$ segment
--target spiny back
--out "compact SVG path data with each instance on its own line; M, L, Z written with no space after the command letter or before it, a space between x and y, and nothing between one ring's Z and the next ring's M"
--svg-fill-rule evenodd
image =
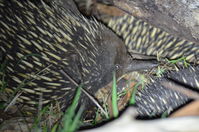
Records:
M197 94L199 91L199 66L195 66L187 68L183 69L178 70L180 71L171 72L165 75L161 78L156 79L148 85L142 90L139 90L136 97L136 103L138 108L138 112L140 116L153 117L161 116L165 113L169 114L178 108L187 103L191 100L191 98L184 94L183 94L175 89L180 89L183 93L184 88L188 90L192 90L196 92ZM189 94L191 93L186 93Z
M100 88L111 80L112 76L111 74L117 64L123 65L125 61L123 58L126 54L125 49L118 37L99 23L94 20L89 20L85 18L76 11L71 9L70 5L64 5L69 7L68 8L62 7L63 3L59 2L56 2L50 6L41 1L34 1L24 0L20 1L14 0L0 0L0 32L0 48L7 66L6 67L6 77L8 84L6 91L9 93L15 93L22 92L22 96L19 96L18 100L26 104L33 105L37 104L42 96L42 103L46 104L53 101L59 101L66 106L69 104L73 96L76 87L65 74L69 75L77 84L83 83L86 90L93 94ZM118 49L122 53L119 57L117 53Z
M141 20L129 15L127 15L120 17L111 19L108 24L109 27L113 29L117 34L123 38L127 47L129 51L134 51L148 55L152 55L164 58L173 59L179 58L184 56L190 62L194 62L199 63L198 56L199 58L199 44L191 42L188 41L177 37L175 37L166 32L147 23L142 20Z

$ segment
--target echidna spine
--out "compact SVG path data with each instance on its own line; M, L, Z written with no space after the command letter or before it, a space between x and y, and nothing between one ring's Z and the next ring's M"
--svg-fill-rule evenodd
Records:
M199 53L199 44L191 42L181 38L175 37L166 32L159 28L153 26L141 20L129 15L127 15L120 17L111 19L108 24L109 27L113 29L118 35L122 37L129 51L134 51L148 55L152 55L164 58L172 59L176 59L181 57L185 57L187 61L192 62L199 63L198 59Z
M185 88L189 90L194 90L197 94L199 90L199 66L195 66L197 67L191 67L183 69L178 70L180 71L175 72L171 72L167 74L161 78L156 79L151 83L146 86L143 90L139 90L136 97L137 110L140 116L151 117L155 117L160 116L165 113L170 114L174 110L187 103L192 99L190 95L186 95L183 93L179 91L175 90L175 86L176 85L183 87L181 89ZM174 84L172 87L171 89L169 85L166 85L171 82Z

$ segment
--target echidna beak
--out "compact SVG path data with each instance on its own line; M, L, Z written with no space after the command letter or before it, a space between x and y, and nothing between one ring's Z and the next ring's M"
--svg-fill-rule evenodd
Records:
M158 64L156 60L132 60L132 62L126 67L124 72L129 72L143 70L147 70L155 67L159 65Z
M129 57L126 68L124 68L124 71L125 73L134 71L147 70L158 66L158 61L154 59L154 57L153 56L141 55L138 54L134 55L131 54L131 57Z

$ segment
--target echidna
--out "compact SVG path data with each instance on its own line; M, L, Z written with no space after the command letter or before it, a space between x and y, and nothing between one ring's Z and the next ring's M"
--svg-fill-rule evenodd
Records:
M199 63L198 56L199 58L199 44L187 41L181 38L175 37L166 32L147 23L142 20L138 19L133 16L127 15L111 19L108 24L118 35L122 37L128 50L144 54L149 55L157 56L162 58L175 59L182 57L185 57L188 62ZM138 113L142 116L161 116L165 112L169 113L190 101L191 99L185 95L179 92L169 89L166 85L173 85L169 87L176 87L174 84L176 83L186 88L197 89L199 88L198 83L199 85L199 76L197 75L199 72L199 67L185 69L175 72L170 73L164 77L153 82L142 90L137 93L136 99L136 103L138 107Z
M108 26L114 30L118 35L122 37L128 50L148 55L152 55L157 56L161 58L176 59L184 56L185 57L187 61L192 62L199 63L198 56L199 58L199 44L188 41L184 39L173 36L159 28L157 28L149 24L142 20L138 19L133 16L127 15L123 15L125 16L113 18L108 22Z
M118 17L114 17L107 13L111 12L104 12L103 11L95 13L95 11L89 13L106 23L108 22L108 26L120 36L125 42L127 48L131 53L131 51L149 55L157 56L160 58L176 59L185 56L187 61L192 62L199 63L198 59L199 55L199 44L187 41L181 38L175 37L159 28L157 28L141 20L129 15L122 16ZM186 87L191 83L190 85L195 84L199 81L199 78L194 83L193 77L191 69L184 70L177 72L168 74L168 76L157 80L146 87L143 91L139 91L136 98L136 103L138 107L138 113L142 116L157 116L163 114L163 112L169 112L187 102L189 99L188 97L178 92L172 90L162 85L164 84L168 85L174 81L173 79L178 79L179 83L183 83L181 87ZM96 1L88 0L79 1L81 0L75 0L79 6L79 8L85 11L97 10L97 7L91 6L91 2L94 5ZM168 79L170 75L173 78ZM102 15L102 17L98 17L98 15ZM106 11L107 8L104 8L104 11ZM108 16L109 17L103 17Z
M196 67L191 67L179 70L180 71L167 73L164 77L157 79L153 82L145 87L143 90L139 90L137 93L136 99L136 103L138 110L139 116L142 117L142 116L149 117L156 117L160 116L166 112L168 114L174 110L187 103L191 100L192 100L191 95L187 95L190 93L184 92L183 93L184 89L190 90L196 92L192 95L195 99L199 97L199 93L198 95L194 95L194 94L199 92L199 66L194 66Z
M70 5L64 3L60 0L46 4L44 1L17 0L0 0L0 47L6 66L5 76L7 83L6 92L9 93L15 94L20 92L22 94L16 99L19 101L30 106L34 106L39 103L46 104L56 101L60 102L62 107L68 106L72 99L76 88L75 84L71 80L71 79L78 84L82 83L84 88L93 96L97 90L105 85L112 80L112 72L116 71L117 77L129 70L135 70L153 67L153 66L157 65L153 62L137 61L131 59L127 52L123 43L116 35L104 26L95 20L89 20L84 17ZM82 100L86 101L86 97L82 97ZM141 65L143 62L147 65ZM1 85L4 82L0 81Z
M161 59L162 58L175 59L179 58L183 56L188 60L186 61L199 63L198 61L199 55L199 44L188 41L182 38L176 37L175 36L168 33L159 28L155 27L152 25L142 20L123 12L117 8L113 6L106 6L108 5L105 1L101 0L97 1L93 0L74 0L76 1L78 6L82 11L87 12L85 13L90 12L90 13L86 15L93 15L98 19L106 24L124 40L128 50L131 51L140 53L144 54L157 56ZM112 5L112 3L108 4ZM99 4L102 3L104 4Z

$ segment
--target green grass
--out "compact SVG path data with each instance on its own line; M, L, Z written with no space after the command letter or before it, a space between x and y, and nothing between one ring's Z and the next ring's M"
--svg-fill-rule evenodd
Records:
M72 103L66 111L63 118L63 128L61 128L60 132L72 132L74 131L79 127L80 123L80 117L83 111L83 107L80 107L80 108L77 113L76 115L76 111L75 113L76 109L76 108L78 104L79 98L80 100L81 93L81 89L82 85L80 85L77 89L77 90L76 94Z
M137 91L140 85L142 89L144 88L146 81L145 83L145 78L142 74L141 79L138 83L135 84L134 89L131 96L129 103L130 105L131 103L131 105L136 103L135 99Z
M168 111L164 111L166 112L162 113L161 118L167 118L169 114L168 115Z
M158 68L156 72L156 76L159 77L163 77L161 76L165 73L166 69L165 68L161 68L159 65Z
M114 118L118 117L119 113L118 108L117 98L118 100L117 95L117 90L116 77L115 72L113 72L113 79L112 92L112 101L113 115Z
M103 121L101 120L109 120L110 119L110 115L109 112L110 114L108 107L108 105L105 99L103 97L102 105L104 109L104 110L107 114L102 113L100 108L97 108L96 112L95 113L95 118L94 118L92 122L91 120L91 124L94 125L98 124L99 123ZM100 120L97 118L101 117L103 119Z
M172 60L168 60L167 58L168 63L174 64L181 63L179 62L183 63L184 66L187 67L191 65L186 61L186 57L182 57L177 59Z
M125 96L127 94L127 90L125 89L123 90L117 94L118 98Z
M51 130L51 132L57 132L58 126L59 126L58 123L56 123Z
M44 107L41 111L40 110L38 115L34 120L34 122L31 128L31 130L37 131L48 132L48 131L55 132L73 132L77 130L80 126L81 124L81 120L80 118L83 112L84 106L81 106L79 110L76 112L77 108L76 110L81 94L81 89L82 85L80 85L77 89L76 93L71 105L69 106L65 112L66 113L62 113L62 119L58 122L57 122L50 128L46 123L42 123L42 119L43 119L48 115L50 114L50 107L48 106Z
M108 109L108 105L104 100L103 104L102 104L104 109L107 114L101 113L102 116L106 119L110 119L110 117ZM99 113L98 109L97 112L98 113ZM97 115L96 114L96 116L97 116Z
M127 90L124 90L119 93L117 93L117 82L115 72L113 72L112 90L111 99L112 111L109 111L107 102L104 99L102 103L103 103L103 107L106 112L109 113L108 116L105 115L100 112L100 109L97 109L95 118L92 123L94 125L95 125L100 122L102 121L97 121L97 117L102 117L102 120L108 120L112 117L110 117L110 113L114 114L113 115L113 118L117 118L119 114L118 106L118 102L119 98L127 94Z
M33 130L34 128L35 131L39 131L40 129L44 129L41 131L45 131L48 127L47 126L43 126L43 128L41 126L42 116L47 113L48 109L49 111L49 106L45 106L42 110L39 111L38 115L34 120L34 122L31 129Z

